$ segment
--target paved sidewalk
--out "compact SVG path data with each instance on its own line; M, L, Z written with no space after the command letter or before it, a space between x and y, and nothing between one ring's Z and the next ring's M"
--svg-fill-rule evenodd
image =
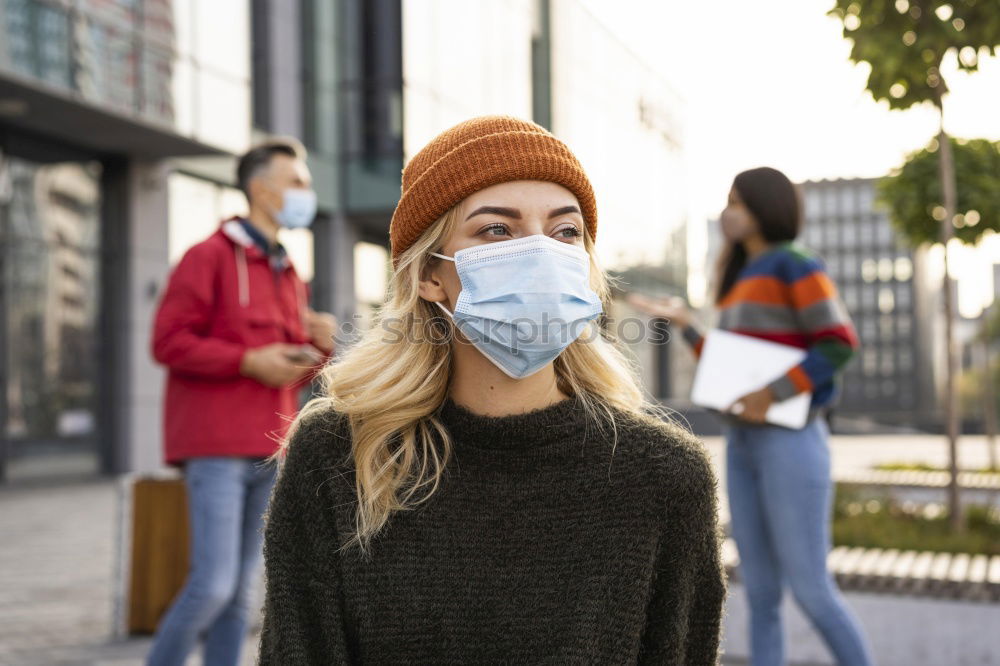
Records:
M145 657L151 647L151 640L147 638L142 639L112 640L90 644L48 648L26 652L12 657L10 661L0 661L2 666L145 666ZM248 637L244 650L243 666L254 666L256 656L254 652L259 635L255 634ZM187 661L185 666L201 666L202 660L198 654L192 654Z
M0 666L49 666L58 664L136 666L142 663L150 642L149 638L116 641L113 637L115 540L116 536L116 484L110 480L92 480L26 487L0 488ZM878 461L940 462L946 453L942 437L928 436L895 436L887 437L834 437L833 447L834 471L862 468ZM962 463L969 467L986 464L983 438L964 438ZM717 438L705 439L721 477L723 443ZM257 636L250 635L244 654L244 664L254 664ZM188 666L199 664L201 659L193 655ZM720 503L725 514L725 498Z
M0 494L0 532L4 537L0 552L0 663L43 663L44 656L33 661L31 656L53 646L65 646L90 643L111 631L111 568L114 543L114 486L110 481L47 488L4 489Z
M151 642L149 637L124 640L113 639L116 485L112 480L99 480L48 486L0 489L0 629L0 666L108 665L131 666L142 665ZM244 653L244 664L254 664L257 634L249 636ZM188 666L199 664L200 658L192 655Z

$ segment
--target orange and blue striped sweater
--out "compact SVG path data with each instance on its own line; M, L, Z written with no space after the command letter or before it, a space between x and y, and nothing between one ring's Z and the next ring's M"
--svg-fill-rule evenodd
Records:
M804 391L812 391L811 408L816 409L829 406L837 396L836 377L856 352L859 344L853 324L820 257L791 241L776 244L750 260L740 272L735 283L719 305L718 328L808 350L804 360L769 385L776 401L784 400ZM701 351L704 338L695 325L689 325L682 333L698 355Z

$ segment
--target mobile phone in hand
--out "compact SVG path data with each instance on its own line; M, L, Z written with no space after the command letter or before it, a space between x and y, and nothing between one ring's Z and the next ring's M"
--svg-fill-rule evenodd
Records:
M292 352L288 353L287 356L291 361L299 363L315 363L320 361L323 357L310 345L302 345Z

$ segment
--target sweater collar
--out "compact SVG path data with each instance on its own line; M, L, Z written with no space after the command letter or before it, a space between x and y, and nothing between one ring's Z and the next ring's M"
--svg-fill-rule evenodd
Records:
M791 247L794 242L793 240L784 240L775 242L769 247L758 255L747 261L743 268L746 268L755 265L758 261Z
M578 442L586 435L588 419L581 403L576 397L570 397L548 406L522 413L499 416L483 415L457 403L448 395L440 408L439 418L454 439L457 447L494 450L530 450L563 441Z

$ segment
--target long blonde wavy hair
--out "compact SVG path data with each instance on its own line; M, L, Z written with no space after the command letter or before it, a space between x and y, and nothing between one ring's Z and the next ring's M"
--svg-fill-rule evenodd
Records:
M356 499L355 531L342 548L358 544L363 554L394 512L411 509L428 500L438 487L452 452L452 439L435 414L447 396L453 355L451 344L441 344L441 332L454 325L418 294L419 283L430 262L442 261L427 253L440 250L457 226L459 203L430 226L412 246L402 253L388 285L387 296L368 330L348 349L321 371L322 392L303 407L273 458L281 458L298 424L314 411L332 409L347 417L351 427ZM640 386L637 368L613 337L600 326L597 319L553 362L558 386L564 394L577 397L593 422L616 432L614 409L642 418L671 418L666 409L648 399ZM584 244L591 261L591 287L606 305L610 299L610 278L597 266L590 234L584 233ZM393 340L386 340L385 322L395 325ZM428 321L439 329L428 332ZM444 446L435 446L435 434Z

